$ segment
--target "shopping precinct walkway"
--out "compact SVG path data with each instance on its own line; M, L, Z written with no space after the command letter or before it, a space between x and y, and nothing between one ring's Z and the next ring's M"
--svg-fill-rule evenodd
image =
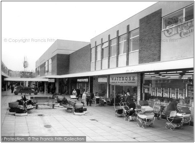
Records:
M92 105L91 107L87 107L88 113L83 116L77 116L70 113L66 112L65 108L57 107L53 108L45 106L39 106L39 109L35 109L31 110L28 116L24 116L20 117L8 114L8 103L14 101L22 97L19 95L14 95L9 91L2 93L2 104L1 112L2 126L1 132L2 136L86 136L87 141L136 141L149 141L158 142L162 141L185 142L194 142L194 135L193 126L184 126L183 129L177 129L173 131L165 129L165 120L156 120L153 127L149 127L145 129L138 127L135 121L131 122L126 121L120 117L116 117L114 113L114 108L111 106L106 106L102 107Z

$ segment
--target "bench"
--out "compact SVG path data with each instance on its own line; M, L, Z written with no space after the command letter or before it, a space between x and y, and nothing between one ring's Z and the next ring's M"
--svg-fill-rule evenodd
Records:
M55 104L57 100L53 98L50 96L34 96L30 98L34 101L33 102L37 103L36 104L36 109L38 109L38 105L52 105L53 110L55 106Z

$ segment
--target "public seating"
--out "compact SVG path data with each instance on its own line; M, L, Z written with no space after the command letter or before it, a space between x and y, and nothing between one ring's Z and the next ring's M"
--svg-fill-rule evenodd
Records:
M56 99L51 96L32 96L31 99L34 100L32 101L36 103L36 109L38 109L38 106L41 105L49 105L47 106L51 105L53 109L54 109L56 101L58 100Z

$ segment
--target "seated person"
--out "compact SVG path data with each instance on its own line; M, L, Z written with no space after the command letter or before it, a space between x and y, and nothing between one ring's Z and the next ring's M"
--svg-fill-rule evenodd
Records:
M132 120L132 117L135 113L136 104L134 103L133 99L129 96L126 101L127 105L128 106L130 110L127 111L127 115L129 116L130 120Z
M177 101L176 100L172 100L174 101L170 102L168 106L164 109L164 113L166 117L169 117L170 116L170 112L173 111L177 111L178 113L177 105Z

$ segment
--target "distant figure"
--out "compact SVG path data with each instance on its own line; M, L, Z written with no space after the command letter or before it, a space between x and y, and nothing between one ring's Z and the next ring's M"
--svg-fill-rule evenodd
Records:
M13 83L11 86L11 93L13 93L14 89Z
M90 105L91 107L91 95L88 91L87 93L87 106Z
M82 96L82 102L85 107L86 105L86 99L87 95L84 89Z
M74 89L72 93L72 95L77 95L77 93L75 89Z

